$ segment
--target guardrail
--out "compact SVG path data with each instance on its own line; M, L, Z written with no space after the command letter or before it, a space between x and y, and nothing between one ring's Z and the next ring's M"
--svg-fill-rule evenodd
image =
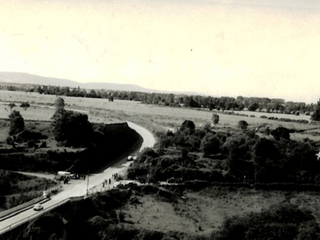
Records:
M14 215L12 214L17 214L21 212L22 211L26 210L28 207L32 206L37 203L41 202L47 199L47 196L44 196L43 194L43 196L33 199L25 203L21 204L17 206L4 211L0 212L0 222L4 220L8 217ZM61 187L55 187L48 190L46 191L48 192L52 192L53 190L57 190Z
M46 196L42 196L31 200L27 202L12 208L4 211L0 212L0 221L2 221L6 219L7 217L12 215L13 214L17 214L29 207L46 199L48 197Z

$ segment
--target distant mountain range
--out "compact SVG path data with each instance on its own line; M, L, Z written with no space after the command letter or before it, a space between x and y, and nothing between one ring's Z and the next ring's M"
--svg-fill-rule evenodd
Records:
M204 95L199 93L193 92L182 92L166 91L162 91L151 89L145 88L137 85L131 84L104 83L95 82L89 83L81 83L74 81L65 79L46 77L29 74L25 73L9 72L0 72L0 82L9 83L31 84L42 85L63 86L67 86L72 88L79 87L85 89L103 89L108 90L129 91L146 92L150 93L154 92L155 93L173 93L177 94L198 95Z

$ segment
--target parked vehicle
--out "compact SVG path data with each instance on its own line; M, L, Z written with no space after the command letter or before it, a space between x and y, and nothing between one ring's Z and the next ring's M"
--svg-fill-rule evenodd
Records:
M74 174L69 173L71 172L63 171L58 171L57 175L60 176L62 176L72 178L74 177Z
M127 161L132 161L137 159L137 156L128 156Z

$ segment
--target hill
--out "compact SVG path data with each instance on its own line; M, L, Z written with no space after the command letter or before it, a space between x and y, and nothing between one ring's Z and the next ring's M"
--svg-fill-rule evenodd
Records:
M168 93L171 91L162 91L151 89L145 88L138 85L132 84L105 83L99 82L82 83L66 79L47 77L39 76L26 73L10 72L0 72L0 82L9 83L30 84L43 85L62 86L66 86L74 88L75 87L79 87L85 89L103 89L110 90L127 91L131 91L153 93L151 92L158 93ZM171 92L178 94L199 95L203 94L192 92Z

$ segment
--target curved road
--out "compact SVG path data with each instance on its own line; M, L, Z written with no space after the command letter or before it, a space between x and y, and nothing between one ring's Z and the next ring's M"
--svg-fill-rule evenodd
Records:
M43 213L47 209L52 209L56 206L65 202L71 197L84 196L87 192L87 188L91 189L97 186L102 186L104 180L108 179L112 179L112 174L119 173L124 170L127 166L127 164L119 165L115 164L112 168L111 166L101 173L89 175L89 184L87 180L72 180L70 184L64 185L64 190L56 195L52 196L50 201L43 203L44 209L43 211L35 212L32 208L2 221L0 223L0 235L14 227L30 220L37 217ZM127 122L130 128L134 129L143 139L143 143L139 151L141 151L147 147L153 147L155 143L155 139L152 134L146 129L138 125L131 122Z

